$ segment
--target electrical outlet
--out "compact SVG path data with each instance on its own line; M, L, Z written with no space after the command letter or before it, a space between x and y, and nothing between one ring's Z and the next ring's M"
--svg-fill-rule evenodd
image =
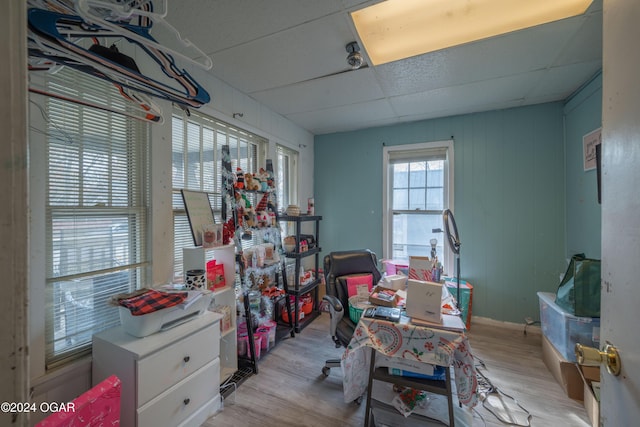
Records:
M525 317L525 319L524 319L526 324L528 325L532 325L536 322L530 317Z

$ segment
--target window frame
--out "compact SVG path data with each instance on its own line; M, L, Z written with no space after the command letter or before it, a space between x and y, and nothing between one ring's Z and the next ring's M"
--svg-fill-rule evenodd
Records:
M447 209L454 211L454 140L443 140L439 141L389 146L383 146L383 231L382 241L383 247L383 259L392 259L393 249L393 208L392 204L393 198L393 175L391 171L392 166L391 157L402 153L409 154L416 158L429 156L429 151L445 150L444 168L443 211ZM448 245L444 231L444 224L441 224L443 232L438 240L443 246L444 259L443 263L445 274L454 274L454 255Z
M278 203L278 208L282 210L286 209L288 205L292 204L297 205L298 195L298 176L299 152L280 144L276 144L276 154L275 159L274 172L276 179L276 184Z
M244 173L258 173L261 166L266 163L265 159L269 141L264 137L242 128L201 112L192 111L188 113L182 109L174 106L171 116L171 152L173 158L175 151L175 119L182 119L182 127L181 138L183 162L186 158L184 150L188 150L188 145L198 144L200 151L200 171L204 170L203 163L203 128L215 132L212 140L213 160L213 172L214 182L211 186L207 186L201 173L198 181L193 186L184 177L185 168L182 172L182 179L177 184L175 173L172 173L172 219L173 241L173 281L178 282L183 280L182 248L187 247L193 247L193 241L186 213L181 197L180 190L185 189L204 192L208 194L216 223L221 222L221 170L215 169L221 166L221 159L216 156L225 143L218 143L218 137L223 137L228 144L229 137L252 146L247 146L246 153L256 153L253 157L241 157L243 148L240 143L236 143L235 151L231 149L231 161L234 172L240 158L240 166ZM188 122L200 126L198 142L189 141ZM227 218L231 213L227 212Z

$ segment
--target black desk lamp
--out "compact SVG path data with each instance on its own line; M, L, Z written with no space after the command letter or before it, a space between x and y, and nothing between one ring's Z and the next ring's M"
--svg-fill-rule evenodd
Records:
M456 274L457 288L456 305L459 311L461 311L460 306L460 250L461 244L455 220L452 212L447 208L443 213L443 219L447 240L452 251L455 255L456 259Z

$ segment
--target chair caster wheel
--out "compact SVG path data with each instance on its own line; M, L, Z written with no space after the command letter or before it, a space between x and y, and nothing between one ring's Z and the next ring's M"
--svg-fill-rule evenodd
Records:
M322 374L326 377L328 376L330 372L330 368L326 366L325 365L322 369Z
M354 403L358 404L356 405L361 405L363 398L363 396L360 396L354 400Z

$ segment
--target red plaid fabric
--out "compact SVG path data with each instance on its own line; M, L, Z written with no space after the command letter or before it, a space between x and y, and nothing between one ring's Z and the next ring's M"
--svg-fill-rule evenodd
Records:
M120 305L128 308L133 316L143 315L180 304L186 299L188 293L184 292L164 292L153 290L149 290L149 291L141 295L119 301Z

